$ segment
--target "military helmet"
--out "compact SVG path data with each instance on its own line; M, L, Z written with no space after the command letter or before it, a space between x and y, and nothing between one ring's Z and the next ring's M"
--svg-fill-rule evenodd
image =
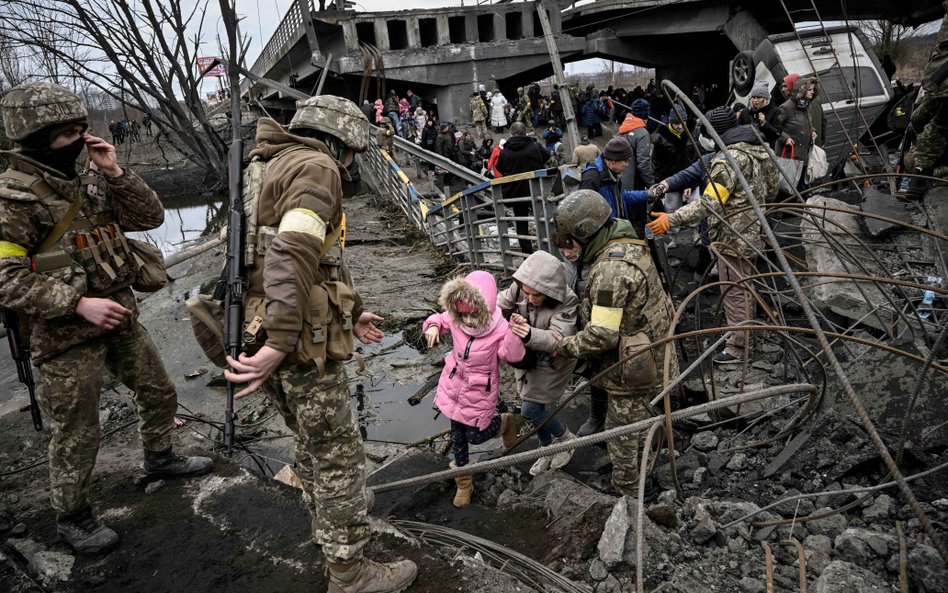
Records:
M301 128L314 129L338 138L347 146L356 152L364 152L369 146L369 123L366 117L358 107L351 101L345 98L331 95L319 95L297 102L297 110L288 127L290 131Z
M32 82L19 85L7 92L0 103L4 128L7 137L15 141L19 141L48 126L73 122L85 122L88 117L88 111L79 97L72 92L58 85L47 82Z
M587 241L612 217L612 211L607 201L596 190L582 189L571 193L562 200L557 207L554 215L556 228L559 232L573 237L583 242Z

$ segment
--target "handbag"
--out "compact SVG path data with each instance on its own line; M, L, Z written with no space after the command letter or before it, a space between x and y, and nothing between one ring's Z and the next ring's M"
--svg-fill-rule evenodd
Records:
M811 150L807 164L805 180L808 184L825 176L829 170L829 165L825 151L820 146L814 145Z
M787 159L787 145L785 145L780 155L777 159L777 165L779 169L779 189L781 194L792 194L798 185L805 166L804 161L795 160L795 152L793 144L789 146L790 155Z

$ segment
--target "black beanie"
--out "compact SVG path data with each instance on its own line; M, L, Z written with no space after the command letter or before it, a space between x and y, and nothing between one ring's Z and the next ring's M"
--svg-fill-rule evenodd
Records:
M735 113L730 107L724 106L719 106L707 112L705 115L712 127L719 135L738 125Z

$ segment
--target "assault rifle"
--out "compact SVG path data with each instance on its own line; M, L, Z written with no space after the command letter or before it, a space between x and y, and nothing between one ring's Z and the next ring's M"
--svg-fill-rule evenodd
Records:
M214 300L224 300L224 338L226 353L236 360L242 349L242 345L245 280L243 254L244 220L242 188L242 171L243 143L241 138L235 138L231 143L228 156L229 200L228 235L226 261L226 278L222 278L218 284L214 294ZM227 456L232 455L235 429L234 420L234 397L236 385L228 380L223 437ZM232 125L239 126L239 119Z
M36 399L35 384L32 371L30 353L28 344L23 344L20 329L19 317L17 313L7 309L2 309L2 316L3 324L7 331L7 337L11 356L16 364L19 381L27 386L30 400L29 409L31 413L33 424L36 431L42 431L43 425L40 409Z

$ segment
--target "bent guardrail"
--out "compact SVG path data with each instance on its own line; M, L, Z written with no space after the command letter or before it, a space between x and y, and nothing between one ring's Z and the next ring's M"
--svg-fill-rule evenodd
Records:
M390 197L419 231L427 236L433 245L443 250L446 255L477 267L510 275L529 254L527 250L542 249L560 257L552 242L553 216L556 204L562 197L564 188L579 178L569 167L545 169L493 179L488 179L413 144L407 153L466 181L475 176L481 180L448 197L442 194L426 195L419 191L392 156L372 141L368 151L362 155L363 168L378 192ZM525 181L529 190L528 195L504 196L504 186Z

